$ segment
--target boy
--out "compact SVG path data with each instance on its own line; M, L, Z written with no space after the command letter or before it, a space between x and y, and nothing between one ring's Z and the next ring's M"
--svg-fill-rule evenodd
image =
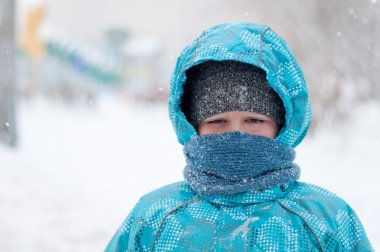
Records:
M306 135L311 119L311 113L306 85L301 70L285 42L267 26L249 23L231 23L216 26L207 30L181 53L172 77L169 101L169 114L179 141L183 145L186 158L184 173L185 181L163 187L142 197L111 240L105 251L373 251L360 222L353 210L341 198L319 187L297 181L301 171L293 161L295 157L294 149Z

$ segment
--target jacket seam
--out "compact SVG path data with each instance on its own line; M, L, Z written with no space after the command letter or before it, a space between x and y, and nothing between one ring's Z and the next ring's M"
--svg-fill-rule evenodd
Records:
M193 203L201 201L201 198L197 197L196 197L181 204L172 209L165 215L161 221L159 226L156 232L155 233L151 246L150 250L148 251L153 252L154 247L159 234L161 230L166 219L172 214L181 208Z
M262 60L262 54L263 38L264 36L267 31L270 30L270 27L267 27L260 35L260 48L259 55L258 66L259 68Z
M309 224L303 217L302 215L293 210L286 206L277 199L275 200L286 210L298 216L305 224L311 232L317 241L320 248L322 252L326 252L325 251L323 247L321 242L316 233Z

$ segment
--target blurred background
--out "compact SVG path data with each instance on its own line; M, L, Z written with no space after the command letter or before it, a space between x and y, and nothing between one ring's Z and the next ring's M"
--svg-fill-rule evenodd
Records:
M301 180L324 187L345 199L357 212L375 249L380 251L380 217L376 210L380 207L379 186L380 173L378 162L380 135L378 128L380 120L380 3L376 0L290 0L286 1L266 0L182 0L112 0L0 0L0 251L102 251L140 196L159 187L182 179L184 163L182 146L178 144L167 114L167 99L170 76L180 51L206 28L220 23L234 21L249 21L267 24L287 41L303 69L310 91L313 113L313 123L308 136L297 149L297 162L302 168Z

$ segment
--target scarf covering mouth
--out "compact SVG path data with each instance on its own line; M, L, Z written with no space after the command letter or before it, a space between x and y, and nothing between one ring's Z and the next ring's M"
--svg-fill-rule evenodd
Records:
M186 159L186 165L184 171L184 175L185 179L192 189L201 195L228 195L240 193L248 191L260 191L292 182L298 179L300 175L300 170L298 166L293 163L295 156L295 152L293 148L266 137L239 132L227 132L218 134L197 136L193 138L184 145L184 152Z

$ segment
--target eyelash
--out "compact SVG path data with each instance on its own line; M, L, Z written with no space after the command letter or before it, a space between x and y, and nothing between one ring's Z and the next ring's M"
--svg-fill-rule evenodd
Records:
M214 124L223 123L226 121L222 119L216 119L214 120L209 121L206 123L210 124Z
M264 120L259 119L255 118L251 118L247 120L249 121L249 122L262 124L263 122L264 124Z
M251 118L247 120L250 123L260 124L264 123L264 120L259 119L255 118ZM214 120L209 121L206 123L211 124L216 124L225 123L226 121L227 120L220 119L216 119Z

